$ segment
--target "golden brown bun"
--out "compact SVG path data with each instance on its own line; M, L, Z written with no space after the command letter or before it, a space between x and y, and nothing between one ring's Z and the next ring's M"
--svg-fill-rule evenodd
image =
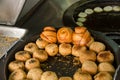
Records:
M95 75L97 72L97 64L95 62L91 61L85 61L82 65L82 72L88 73L92 75Z
M72 37L73 41L73 45L74 44L82 46L86 46L91 39L91 36L88 30L84 27L75 27L75 32L74 32Z
M8 68L11 72L12 72L18 69L23 69L24 71L25 67L24 62L20 61L13 61L9 63Z
M83 34L73 32L72 41L73 39L73 44L78 45L80 45L80 41L82 40Z
M72 41L72 32L73 32L71 28L65 27L60 28L57 32L57 38L59 43L71 43Z
M27 74L27 78L31 80L40 80L41 78L41 76L43 72L40 68L32 68L34 69L30 69Z
M58 78L55 72L50 71L47 71L43 72L43 73L41 77L41 80L58 80Z
M21 61L25 61L31 58L30 52L26 51L18 51L17 53L16 51L15 58L15 59Z
M97 53L101 52L99 51L104 51L106 47L104 43L96 41L94 41L94 43L93 41L89 47L89 49L95 51Z
M87 49L86 46L83 46L73 45L72 50L72 55L73 55L77 57L79 57L80 53L81 53Z
M101 72L101 71L108 72L112 74L114 74L115 70L115 69L113 65L107 62L103 62L99 64L98 67L98 71Z
M25 51L27 51L31 52L32 55L34 51L38 50L38 48L36 44L31 42L27 44L26 44L24 48Z
M47 60L48 59L48 55L46 51L44 50L36 50L33 54L33 58L35 58L39 59L40 62L43 62Z
M83 63L88 60L93 61L95 62L96 60L96 53L94 51L86 50L84 51L82 51L79 55L79 59L81 63Z
M87 45L87 44L91 39L90 33L87 31L86 31L83 36L80 42L80 46L84 46Z
M32 58L28 59L25 63L25 67L28 71L29 70L33 68L39 68L40 67L40 63L38 59L34 58Z
M26 79L26 74L22 69L18 69L14 71L13 71L10 75L8 80L22 80Z
M101 72L97 73L94 77L94 80L113 80L112 76L107 72Z
M43 30L46 31L56 31L56 29L54 27L50 26L46 26L46 28L45 26Z
M48 44L45 48L45 50L48 54L50 56L55 56L58 52L59 49L57 44Z
M57 39L56 32L52 31L43 31L40 35L41 38L49 43L56 43L57 41Z
M112 53L109 51L102 51L98 53L97 57L97 61L100 62L108 62L112 63L114 61L114 57L113 53Z
M72 48L71 44L69 44L63 43L59 45L59 52L61 55L66 56L70 54L71 54L72 50Z
M45 45L48 45L48 42L44 40L43 40L40 38L39 37L36 41L36 45L41 49L43 49L47 46Z
M73 80L92 80L92 76L88 73L86 73L82 72L81 68L80 67L74 74L73 76Z

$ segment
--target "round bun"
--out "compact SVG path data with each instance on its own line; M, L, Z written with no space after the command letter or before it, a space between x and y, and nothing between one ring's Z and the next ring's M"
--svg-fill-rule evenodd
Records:
M73 45L72 50L72 55L78 57L79 57L81 53L87 49L85 46L83 46Z
M40 38L39 37L36 41L37 46L41 49L43 49L47 46L45 45L48 45L48 42L44 40L43 40Z
M112 53L109 51L102 51L98 53L97 57L97 61L100 62L108 62L112 63L114 61L114 57Z
M64 27L60 28L57 32L57 38L59 43L71 43L72 41L72 34L73 30L71 28L67 27Z
M113 80L112 76L107 72L101 72L97 73L94 77L94 80Z
M73 78L73 80L92 80L92 76L90 74L82 72L82 71L83 70L79 69L74 73Z
M89 32L90 31L86 31L83 35L83 36L80 42L80 46L86 46L91 40L91 36Z
M24 62L18 61L13 61L9 63L8 68L11 72L15 71L17 69L24 69L25 67Z
M27 51L31 52L32 55L34 51L38 50L38 48L36 44L31 42L29 43L26 45L25 44L24 50Z
M40 35L41 38L49 43L56 43L57 41L57 36L56 32L52 31L43 31Z
M72 78L70 77L60 77L59 80L72 80Z
M55 43L51 44L48 44L45 48L46 53L47 52L49 56L54 56L58 53L58 49L59 49L57 44L53 44Z
M112 74L115 73L115 69L113 65L107 62L102 62L104 63L100 63L98 66L98 71L101 72L108 72Z
M43 72L43 73L41 77L41 80L58 80L58 78L55 72L50 71L47 71Z
M40 62L43 62L47 60L48 59L48 55L46 51L44 50L36 50L33 54L33 58L35 58L39 59Z
M73 37L72 35L73 43L74 44L79 46L80 44L80 42L82 38L83 34L73 32Z
M40 68L34 68L30 70L29 70L27 74L27 78L31 80L40 80L41 78L41 76L43 72Z
M18 51L15 55L15 59L21 61L25 61L31 58L30 52L26 51Z
M88 30L87 31L85 27L75 27L75 32L74 32L72 37L73 41L73 45L74 44L81 46L85 46L89 43L87 42L90 42L91 38L91 36Z
M95 41L90 45L89 49L94 51L98 53L101 51L104 51L106 47L102 42Z
M11 73L8 80L22 80L26 79L26 73L21 69L17 69Z
M38 59L34 58L32 58L28 59L25 63L25 67L28 71L29 70L33 68L39 68L40 67L40 63Z
M71 54L72 50L72 48L71 44L69 44L63 43L59 45L59 52L61 55L66 56L70 54Z
M82 68L81 68L83 72L88 73L92 75L95 75L97 72L97 64L95 62L91 61L86 61L82 64Z
M84 51L82 51L79 55L79 59L81 63L85 63L84 62L89 60L91 61L94 61L95 63L96 59L96 53L94 51L86 50Z

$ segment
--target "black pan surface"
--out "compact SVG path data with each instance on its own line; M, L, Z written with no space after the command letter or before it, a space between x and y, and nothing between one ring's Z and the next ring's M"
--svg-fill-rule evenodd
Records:
M70 76L72 77L75 72L77 69L77 68L81 67L81 64L75 65L74 65L72 61L73 61L73 56L69 55L69 56L64 57L58 54L59 55L57 55L54 57L49 57L49 59L43 63L41 63L41 67L43 71L50 70L54 71L55 72L56 72L59 77L62 76ZM90 30L90 31L92 35L95 39L97 41L103 42L106 46L108 51L109 49L113 54L114 52L115 59L113 64L116 69L117 67L120 63L120 54L119 56L120 49L119 49L117 44L112 40L110 39L100 32ZM8 80L8 77L10 73L8 69L8 64L12 61L14 60L14 56L17 51L23 50L24 46L29 42L35 42L37 38L38 40L39 36L40 35L37 35L33 36L23 41L20 41L13 47L8 51L8 55L6 57L4 71L4 76L5 80Z
M119 31L120 22L119 24L120 16L120 12L116 12L112 11L111 12L107 12L95 13L92 14L87 16L87 20L83 23L84 25L85 26L90 29L103 32L119 32L120 30ZM84 12L85 9L89 8L94 9L96 7L100 7L102 8L106 6L120 6L120 0L81 0L77 2L70 6L65 12L63 16L63 21L64 25L69 26L79 26L76 23L76 21L78 17L78 15L80 12Z

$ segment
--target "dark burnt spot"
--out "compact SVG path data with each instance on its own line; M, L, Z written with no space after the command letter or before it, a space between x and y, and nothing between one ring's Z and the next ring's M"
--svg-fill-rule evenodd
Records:
M34 45L30 45L27 47L31 49L33 46Z
M35 63L37 61L33 59L28 62L30 63Z
M108 52L105 52L99 55L99 57L101 57L105 59L110 55Z

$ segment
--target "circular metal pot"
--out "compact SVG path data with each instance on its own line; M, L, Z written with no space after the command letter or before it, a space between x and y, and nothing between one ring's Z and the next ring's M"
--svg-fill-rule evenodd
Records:
M102 33L97 31L89 30L96 41L98 41L103 42L106 46L107 50L110 50L114 55L115 59L113 64L116 69L120 63L120 57L119 53L120 55L120 50L117 44L112 40L107 37ZM4 80L8 80L9 75L10 73L8 69L8 64L12 61L14 60L15 54L17 51L23 50L24 46L29 42L35 42L36 40L39 36L37 35L35 36L34 36L26 40L22 41L20 41L8 51L8 55L6 57L5 62L4 73L4 77L3 75L4 79ZM117 70L116 75L118 72ZM70 72L73 73L75 72ZM60 65L59 67L61 67ZM57 70L56 71L57 73Z
M93 12L92 14L88 14L88 16L84 18L87 20L84 22L83 23L84 26L88 28L96 31L107 32L119 32L120 30L118 29L120 25L119 23L120 17L120 12L116 12L114 11L106 12L105 11L97 13ZM94 10L95 7L101 7L102 9L106 6L120 6L120 0L81 0L71 5L65 12L63 16L63 21L64 25L73 27L74 26L79 26L76 23L78 18L78 14L81 12L85 12L85 10L90 8L90 9Z

